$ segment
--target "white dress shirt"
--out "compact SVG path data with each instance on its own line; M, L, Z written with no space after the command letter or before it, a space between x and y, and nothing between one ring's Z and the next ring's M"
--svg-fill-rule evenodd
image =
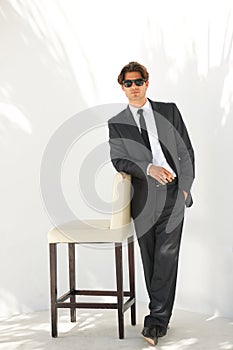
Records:
M140 125L139 121L140 115L137 113L139 109L143 109L143 113L145 120L146 125L149 139L151 147L153 159L152 158L152 163L148 164L147 173L148 173L149 166L152 164L158 166L163 167L167 170L172 173L173 176L177 176L173 170L168 163L165 157L160 144L158 137L157 129L154 115L150 102L147 100L145 104L141 107L140 108L130 105L129 106L130 109L133 115L135 121L140 131Z

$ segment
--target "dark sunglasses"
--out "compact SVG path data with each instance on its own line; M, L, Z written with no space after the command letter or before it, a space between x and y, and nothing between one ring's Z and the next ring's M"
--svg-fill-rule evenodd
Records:
M125 80L122 82L125 87L127 88L131 87L134 82L136 86L142 86L146 80L145 79L139 78L140 79L130 80Z

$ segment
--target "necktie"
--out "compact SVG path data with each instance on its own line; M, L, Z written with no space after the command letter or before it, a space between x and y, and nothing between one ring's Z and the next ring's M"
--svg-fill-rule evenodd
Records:
M151 151L151 147L150 144L147 130L145 120L143 113L143 109L139 109L137 113L140 115L139 121L141 130L141 134L144 141L145 145L148 149L149 150Z

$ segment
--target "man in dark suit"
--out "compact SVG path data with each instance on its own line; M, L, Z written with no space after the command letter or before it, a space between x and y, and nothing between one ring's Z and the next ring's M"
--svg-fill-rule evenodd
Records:
M194 177L194 154L187 130L177 106L173 103L154 102L147 98L146 94L149 83L149 74L144 66L136 62L131 62L122 68L118 80L129 101L128 107L108 121L110 151L112 163L118 172L132 174L132 190L131 211L140 248L146 284L150 302L149 307L150 312L145 318L142 334L150 344L156 345L159 337L165 335L172 312L175 294L179 252L183 222L185 206L189 207L193 204L190 191Z

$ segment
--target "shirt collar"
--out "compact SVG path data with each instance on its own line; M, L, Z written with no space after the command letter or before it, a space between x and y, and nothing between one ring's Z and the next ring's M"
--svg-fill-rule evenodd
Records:
M139 118L138 114L137 113L139 109L143 109L143 111L147 112L151 111L152 108L150 103L148 99L147 99L145 104L141 107L139 108L129 104L130 111L131 111L134 117L135 118Z

